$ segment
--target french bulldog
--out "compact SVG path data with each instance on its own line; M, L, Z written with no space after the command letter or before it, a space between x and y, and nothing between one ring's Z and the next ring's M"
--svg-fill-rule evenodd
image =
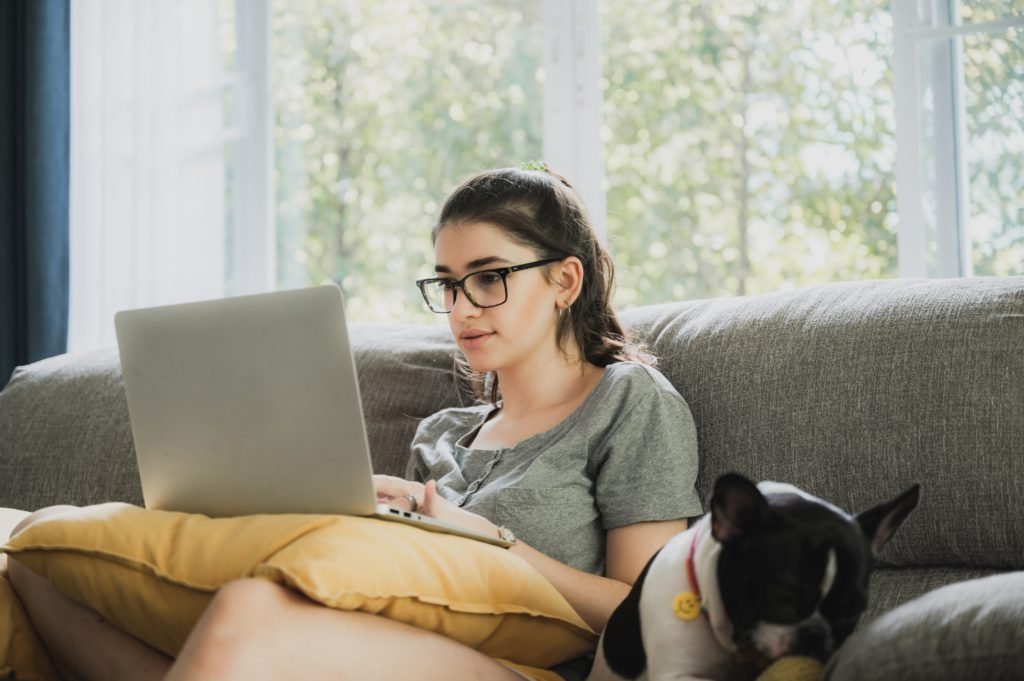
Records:
M898 496L854 516L789 484L770 482L755 483L733 472L717 479L707 513L689 529L673 537L647 564L627 597L613 613L601 637L588 681L653 681L695 679L734 681L752 678L775 659L789 655L813 657L823 662L851 634L867 604L869 578L881 549L919 502L920 489L917 483Z

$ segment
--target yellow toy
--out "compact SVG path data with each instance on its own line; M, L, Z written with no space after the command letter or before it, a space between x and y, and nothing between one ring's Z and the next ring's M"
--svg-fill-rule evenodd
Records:
M757 681L820 681L824 672L824 666L817 660L809 657L795 656L787 656L778 659L771 664L757 677Z

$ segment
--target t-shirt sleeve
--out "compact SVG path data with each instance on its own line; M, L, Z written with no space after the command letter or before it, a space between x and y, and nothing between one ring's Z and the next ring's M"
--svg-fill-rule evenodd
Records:
M628 401L617 405L623 412L598 449L598 467L595 485L595 496L605 530L640 522L667 520L699 516L704 510L695 488L698 469L698 455L696 429L690 409L682 397L663 378L663 384L647 375L643 380L651 380L651 384L637 394L631 394Z

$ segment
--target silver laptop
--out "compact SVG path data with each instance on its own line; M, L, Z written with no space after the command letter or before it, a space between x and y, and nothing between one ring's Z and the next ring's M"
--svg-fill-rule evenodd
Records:
M507 546L504 541L376 502L371 461L354 360L346 330L341 292L336 285L327 286L119 312L114 316L118 345L143 494L146 507L221 517L268 513L323 513L378 517Z

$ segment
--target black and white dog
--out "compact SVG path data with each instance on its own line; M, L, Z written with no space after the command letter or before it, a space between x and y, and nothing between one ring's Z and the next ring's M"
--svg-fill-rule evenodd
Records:
M717 479L707 514L686 531L674 537L652 558L621 605L613 613L601 637L589 681L623 680L737 679L751 678L772 661L786 655L810 656L824 661L854 628L867 604L869 578L879 551L919 501L919 485L852 518L838 508L791 485L769 482L756 485L740 475L728 474Z

